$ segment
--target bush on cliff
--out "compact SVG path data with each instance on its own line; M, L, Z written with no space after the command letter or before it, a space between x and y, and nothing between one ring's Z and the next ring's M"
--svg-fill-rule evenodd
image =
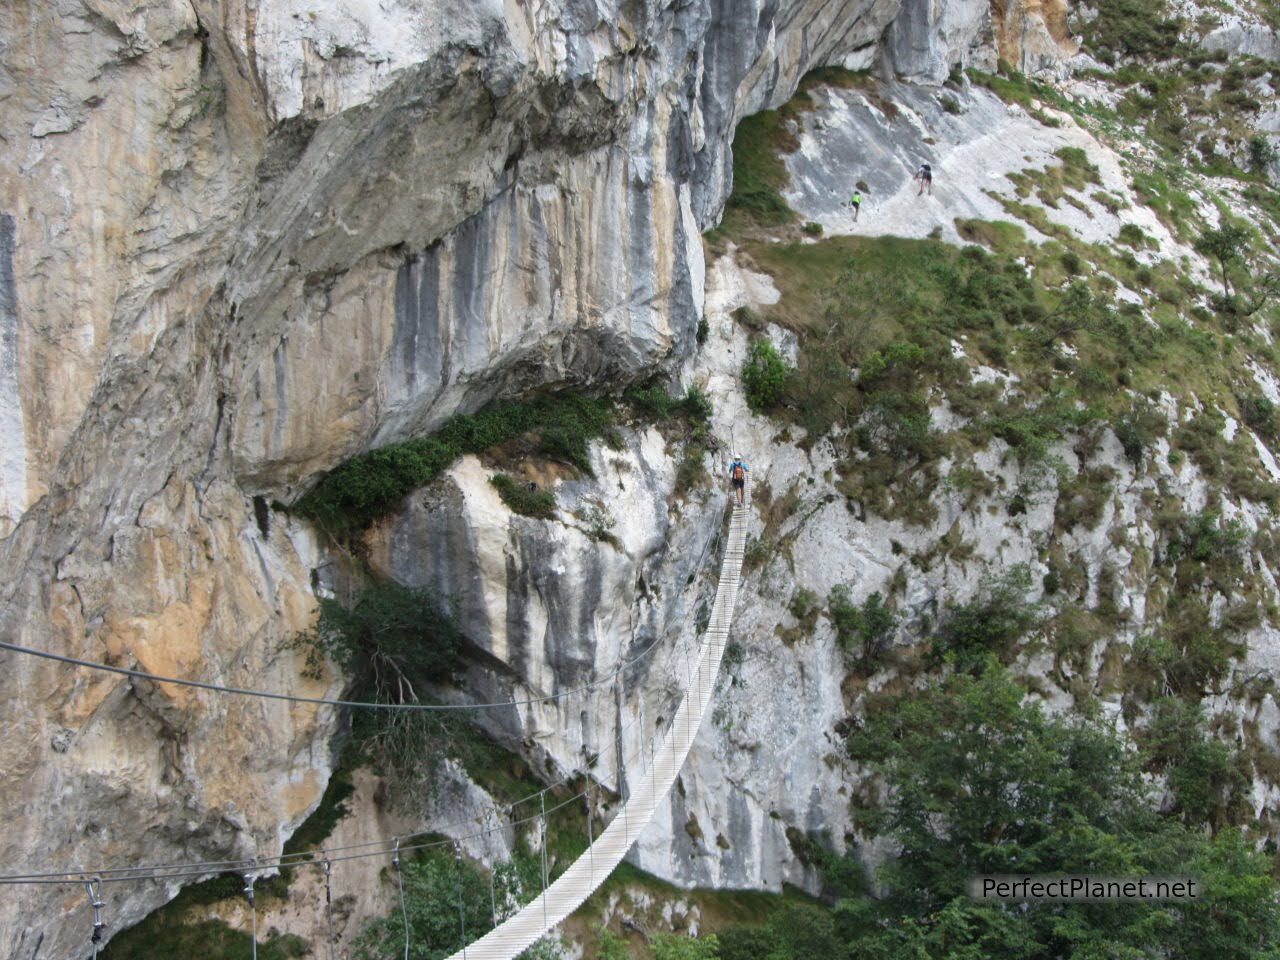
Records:
M403 496L430 481L465 453L478 454L528 433L537 435L532 452L573 465L589 474L588 442L609 432L613 422L613 407L609 400L566 394L525 401L497 403L475 414L454 416L435 434L385 446L357 456L339 465L297 503L296 510L338 536L349 535L394 509Z

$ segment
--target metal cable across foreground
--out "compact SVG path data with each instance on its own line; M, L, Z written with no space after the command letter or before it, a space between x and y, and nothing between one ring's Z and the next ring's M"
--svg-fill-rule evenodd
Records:
M242 696L315 705L392 711L431 712L497 709L555 702L570 696L597 688L612 680L637 663L656 647L661 638L657 637L633 658L623 663L613 671L581 686L543 697L477 704L382 703L373 701L354 701L326 698L316 698L226 686L207 682L170 677L39 650L0 640L0 649L81 667L147 680Z
M685 684L677 711L661 738L661 749L655 753L657 726L648 741L649 780L632 787L629 778L623 799L611 822L598 835L592 836L593 785L589 773L585 789L547 809L545 793L585 771L571 771L553 784L508 806L507 811L537 796L541 805L538 815L509 822L498 829L512 829L535 821L539 822L541 895L469 945L459 885L460 952L449 959L509 960L550 931L583 902L624 857L671 788L691 747L713 694L738 592L745 544L746 505L735 505L711 618L693 668L688 649L683 649ZM312 863L323 868L328 900L331 864L390 854L396 873L404 932L405 958L409 954L410 935L400 863L400 853L452 845L457 865L461 864L461 841L491 835L492 823L464 836L404 845L400 836L378 841L286 855L267 861L219 861L151 867L121 867L92 872L77 871L0 875L0 884L85 884L94 907L95 955L100 927L98 884L137 881L169 881L207 877L214 867L234 867L244 876L255 958L257 945L257 921L253 881L265 871ZM488 704L388 704L301 697L172 678L49 653L0 641L1 649L138 678L239 695L339 707L411 710L491 709L554 702L577 693L598 688L647 656L659 644L657 637L637 655L612 672L579 687L550 696ZM588 848L552 883L547 860L547 816L583 799L587 804ZM619 755L623 733L641 720L639 713L609 743L625 777L631 766ZM636 759L643 773L646 749L642 742ZM374 847L379 849L333 856L337 852ZM593 765L608 753L607 748L590 759ZM329 914L330 951L333 946L332 918ZM597 851L604 862L600 872L596 868ZM693 646L696 636L678 645ZM630 827L632 812L636 815L636 829ZM491 910L497 920L491 887Z

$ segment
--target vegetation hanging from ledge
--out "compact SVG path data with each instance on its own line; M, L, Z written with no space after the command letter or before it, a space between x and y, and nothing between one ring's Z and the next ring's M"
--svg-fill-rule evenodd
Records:
M407 493L428 483L465 453L478 454L528 433L537 434L535 453L570 464L589 474L588 441L609 433L615 420L612 402L569 393L491 405L478 413L454 416L434 434L384 446L353 458L339 465L297 503L296 512L315 521L336 536L349 535L391 511Z

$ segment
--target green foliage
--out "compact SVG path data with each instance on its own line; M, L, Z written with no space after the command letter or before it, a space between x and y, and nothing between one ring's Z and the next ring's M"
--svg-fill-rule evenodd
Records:
M316 655L330 657L348 674L356 678L354 682L362 696L373 696L385 702L406 702L416 699L410 691L416 682L449 680L457 664L462 636L449 614L429 591L405 587L391 581L374 581L364 588L347 607L335 599L321 599L318 628L304 639Z
M514 512L522 515L540 519L553 519L555 515L556 501L553 493L546 490L532 489L527 485L515 480L507 474L500 473L490 477L490 482L497 490L504 503Z
M1179 696L1192 701L1200 699L1210 691L1216 689L1229 670L1232 657L1242 653L1208 622L1207 612L1199 605L1183 603L1169 612L1171 617L1181 613L1185 619L1168 624L1169 635L1143 635L1134 642L1131 661L1125 669L1138 677L1145 673L1156 677L1156 693Z
M716 960L719 956L719 945L717 937L713 934L696 938L661 932L653 935L650 940L650 946L653 952L654 960Z
M1248 796L1250 780L1242 766L1242 757L1224 743L1208 735L1201 705L1166 696L1155 703L1150 722L1142 733L1148 769L1163 773L1175 804L1174 812L1190 827L1209 826L1217 830L1230 823L1241 823L1249 812Z
M596 951L595 955L598 960L630 960L631 954L626 942L622 937L614 933L606 927L600 927L597 931Z
M699 318L696 330L696 341L699 346L703 345L709 337L709 322L705 316Z
M1277 159L1277 150L1268 137L1259 134L1251 137L1248 142L1248 153L1250 166L1254 170L1264 174Z
M1277 430L1280 425L1277 420L1276 404L1263 394L1257 393L1248 393L1237 397L1242 419L1249 427L1265 438L1272 439L1277 438Z
M780 154L794 150L796 142L786 126L786 121L778 111L767 110L742 119L735 130L733 148L733 190L726 203L726 218L733 214L763 226L786 224L794 220L796 215L787 205L780 192L788 183L789 175Z
M1275 958L1280 936L1280 903L1267 860L1225 829L1212 839L1180 818L1162 818L1152 811L1153 798L1141 776L1142 760L1130 754L1115 730L1098 722L1045 715L1002 669L993 669L976 678L961 673L885 702L849 740L851 755L884 776L890 788L887 808L863 816L864 829L898 843L902 853L881 870L891 896L882 904L859 900L843 901L834 912L851 956L904 960L1010 957L1043 960L1066 956L1108 958L1193 957ZM1064 903L990 904L965 897L965 882L974 875L1002 873L1070 875L1174 875L1199 877L1203 894L1200 900L1175 903ZM1222 767L1213 759L1206 766L1190 764L1184 770L1189 782L1213 783Z
M1229 267L1241 261L1248 242L1248 232L1243 228L1235 224L1227 223L1219 228L1211 228L1204 230L1194 244L1196 251L1217 261L1219 266L1224 295L1230 297L1232 292L1229 276Z
M321 599L317 628L294 641L306 651L310 672L319 672L326 658L333 660L350 678L351 698L388 703L420 702L419 690L426 684L450 681L459 661L462 634L446 609L429 591L404 587L390 581L373 581L346 606L334 599ZM358 760L367 761L392 778L396 802L412 805L431 778L450 720L428 711L358 710L352 717L352 735Z
M637 412L658 421L669 419L677 403L677 399L673 397L661 383L654 381L644 385L634 386L625 391L624 398Z
M697 386L690 385L682 397L672 396L659 382L652 382L646 385L633 387L626 391L623 398L639 413L660 422L665 421L675 415L682 415L695 425L708 423L714 411L709 397Z
M614 420L610 402L567 394L493 405L476 414L455 416L436 434L378 448L340 464L296 504L297 512L314 520L337 535L350 534L393 509L406 493L429 482L464 453L478 454L528 433L537 435L530 452L571 464L590 474L587 445L591 439L608 434Z
M864 670L870 670L891 641L898 622L897 616L885 605L879 592L872 592L860 607L852 604L847 586L838 583L828 594L827 613L835 629L837 642L848 656L857 656Z
M696 386L690 385L681 401L682 407L687 417L696 424L709 424L714 411L712 402L706 393Z
M1186 518L1178 531L1171 539L1165 551L1165 561L1174 565L1184 557L1200 564L1233 560L1238 560L1248 537L1248 531L1239 519L1222 522L1220 512L1214 510L1206 510Z
M845 949L837 933L835 919L831 912L810 904L791 904L779 910L761 927L732 927L719 932L720 960L812 960L845 956Z
M402 864L405 906L409 924L409 960L440 960L461 949L464 929L468 943L493 928L487 877L465 860L456 861L451 853L430 850L420 857ZM356 940L352 953L355 960L381 960L389 956L403 956L404 934L400 912L396 910L389 915L369 923ZM521 878L521 864L500 866L494 878L497 903L518 902L530 878Z
M1115 64L1118 58L1133 57L1148 59L1167 59L1175 55L1179 49L1180 23L1169 16L1168 4L1163 0L1110 0L1098 6L1098 15L1084 26L1085 45L1102 63Z
M153 960L157 957L198 957L202 960L250 960L252 948L250 933L232 928L218 920L183 921L158 919L161 915L156 913L134 926L116 935L100 953L102 960ZM256 952L257 960L292 960L310 955L311 949L305 941L295 935L272 931L259 941Z
M1258 464L1256 449L1249 436L1240 430L1231 443L1224 438L1225 418L1217 406L1207 406L1177 428L1173 437L1174 445L1187 453L1206 479L1224 486L1237 495L1261 503L1273 505L1280 501L1280 489L1262 474Z
M1069 531L1081 525L1088 529L1095 529L1102 520L1106 505L1112 494L1111 483L1115 477L1115 472L1108 466L1082 468L1075 477L1061 486L1055 509L1055 523L1060 529Z
M1119 416L1113 424L1113 429L1124 451L1126 458L1136 467L1143 462L1147 450L1151 448L1157 440L1168 432L1168 422L1165 416L1153 405L1147 401L1139 399L1134 401L1126 412Z
M979 421L969 432L979 440L985 435L997 437L1008 444L1012 452L1023 465L1044 463L1049 457L1052 444L1064 439L1070 431L1076 430L1095 422L1102 412L1097 405L1081 406L1063 392L1048 395L1034 407L1016 403L1003 403L995 406L991 414Z
M771 342L765 339L758 339L752 343L747 360L743 366L741 374L748 404L753 411L763 411L779 402L787 378L788 368Z
M932 641L929 658L932 663L952 663L957 670L975 672L982 669L990 656L1009 656L1014 644L1042 620L1041 612L1038 606L1027 601L1025 597L1031 586L1031 573L1025 565L1018 565L986 583L975 600L963 605L948 603Z
M817 595L811 590L801 586L794 592L788 605L788 609L792 616L799 620L804 620L811 616L817 609Z
M1139 250L1146 249L1152 242L1150 237L1136 224L1126 223L1121 226L1118 236L1118 242Z

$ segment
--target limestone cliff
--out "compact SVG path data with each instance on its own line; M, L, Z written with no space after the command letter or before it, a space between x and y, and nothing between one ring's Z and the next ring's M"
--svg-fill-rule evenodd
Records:
M60 0L9 4L0 13L0 126L8 146L0 162L0 382L3 635L27 646L225 684L317 695L339 691L342 677L308 680L285 641L312 621L314 571L326 561L316 533L278 510L348 455L435 426L452 413L544 384L612 385L681 363L690 353L705 297L702 231L717 220L730 182L729 138L741 117L787 99L806 70L825 63L884 64L901 74L939 81L956 63L992 61L992 38L1022 7L888 0L758 2L474 4L465 8L419 0L373 5L139 0ZM0 861L15 869L269 856L314 805L331 770L332 713L184 691L5 657ZM622 599L638 571L683 584L712 525L713 500L678 526L644 500L666 468L649 454L637 462L636 523L616 555L565 536L582 576L615 582ZM71 955L83 941L80 891L28 888L0 906L0 956ZM607 662L641 627L606 621L542 660L505 633L490 630L492 653L522 657L518 673L537 687ZM407 564L394 545L424 536L453 546L438 559L481 568L493 558L464 550L475 506L452 503L411 513L387 549L387 569L425 582L451 575L438 563ZM136 884L113 897L113 930L134 921L174 894L173 886ZM664 631L692 602L673 588L658 601L636 601L645 630ZM565 733L564 717L527 721L564 739L562 755L596 732ZM734 880L775 883L746 855L724 868ZM592 617L580 609L555 624L576 632ZM545 544L523 545L529 571ZM722 880L700 868L685 878Z

